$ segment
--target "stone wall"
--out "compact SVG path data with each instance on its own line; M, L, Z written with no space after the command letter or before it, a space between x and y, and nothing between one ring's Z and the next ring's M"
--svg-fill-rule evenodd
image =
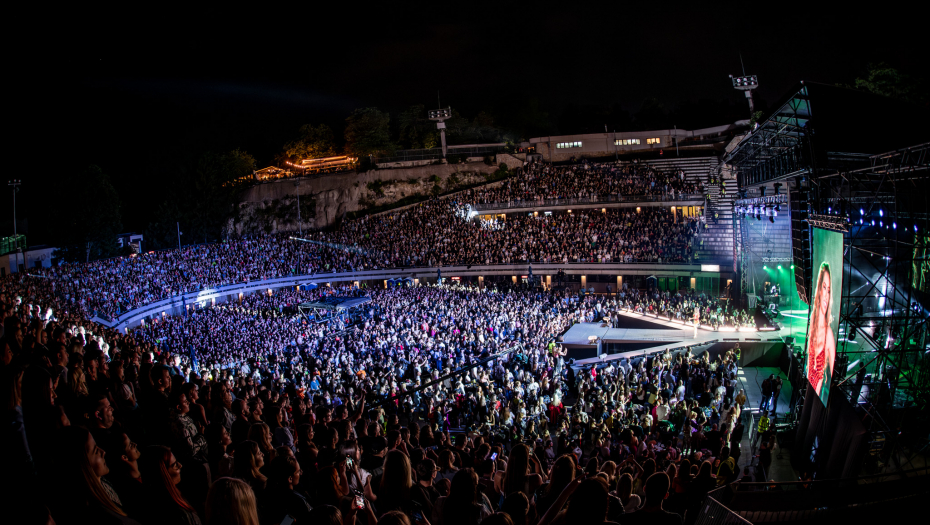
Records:
M482 161L389 169L378 169L360 173L346 172L319 177L282 180L255 185L244 192L241 198L239 217L233 221L232 226L238 234L263 232L290 231L297 229L297 203L296 192L299 188L302 211L311 201L315 204L314 217L301 216L303 228L309 229L329 227L346 213L392 203L417 194L426 195L444 193L466 186L485 182L485 176L496 171L500 163L505 163L511 169L523 166L523 161L507 154L498 154L495 164L487 165ZM295 187L297 180L301 185Z

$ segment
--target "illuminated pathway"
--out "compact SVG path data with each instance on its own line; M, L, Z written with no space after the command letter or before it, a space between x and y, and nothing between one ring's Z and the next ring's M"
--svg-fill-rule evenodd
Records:
M698 329L696 338L693 325L657 318L653 316L624 311L620 311L619 315L626 318L643 320L655 325L659 325L668 328L611 328L606 322L579 323L571 327L565 334L562 341L570 350L579 348L581 344L589 348L594 345L597 337L605 343L644 343L655 342L655 345L635 350L610 354L602 360L599 356L575 360L576 365L592 364L624 358L636 357L670 348L694 345L702 345L724 340L735 342L740 341L752 342L781 341L783 337L792 333L791 327L782 326L779 330L766 330L744 329L737 331L733 328L716 331L703 327Z

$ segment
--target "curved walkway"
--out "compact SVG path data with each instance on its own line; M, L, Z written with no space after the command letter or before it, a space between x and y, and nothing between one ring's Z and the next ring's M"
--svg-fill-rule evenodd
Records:
M117 319L109 320L98 317L92 318L95 322L112 328L123 329L137 325L144 319L156 315L167 315L188 305L210 302L222 302L231 296L245 295L259 290L276 289L312 283L320 284L359 281L384 280L405 277L417 279L436 278L438 267L420 267L291 276L251 282L237 283L190 292L152 303L122 314ZM532 264L534 276L554 275L562 268L567 274L580 275L652 275L658 273L664 276L704 277L719 276L720 272L702 271L700 264L605 263L576 263L572 264ZM443 277L464 276L474 277L495 275L518 276L527 275L530 265L520 263L507 265L463 266L441 267Z

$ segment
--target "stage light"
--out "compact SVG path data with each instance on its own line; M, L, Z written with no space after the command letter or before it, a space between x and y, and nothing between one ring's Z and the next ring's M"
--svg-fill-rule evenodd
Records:
M864 209L860 208L860 215L864 215Z
M893 222L893 229L896 229L897 227L896 222Z
M884 226L883 221L879 221L879 226L882 227Z
M794 265L791 265L790 268L791 269L793 270L795 267Z
M883 209L880 209L879 212L880 216L883 217Z
M766 270L767 270L767 266L765 265L763 265L763 269Z
M783 266L779 265L778 264L777 269L781 270L783 268L781 267Z
M874 218L871 222L871 225L874 226L875 226L875 223Z
M918 231L918 227L915 223L914 227L914 231L916 232Z

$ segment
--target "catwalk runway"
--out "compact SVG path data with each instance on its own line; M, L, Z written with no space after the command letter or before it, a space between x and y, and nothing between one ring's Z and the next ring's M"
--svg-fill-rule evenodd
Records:
M793 317L779 317L780 330L724 329L716 331L701 326L695 335L694 327L675 320L660 319L653 316L629 312L619 312L621 323L635 325L639 328L612 328L606 322L579 323L571 327L563 336L562 343L568 350L568 357L574 357L576 365L587 365L624 358L633 358L672 348L684 346L705 345L717 342L750 342L783 341L785 336L793 336L800 339L798 332L803 319L803 329L806 329L806 313L795 313ZM597 340L602 344L601 351L609 354L602 360L598 354ZM620 351L609 351L610 346L620 347ZM798 340L795 344L803 344Z

